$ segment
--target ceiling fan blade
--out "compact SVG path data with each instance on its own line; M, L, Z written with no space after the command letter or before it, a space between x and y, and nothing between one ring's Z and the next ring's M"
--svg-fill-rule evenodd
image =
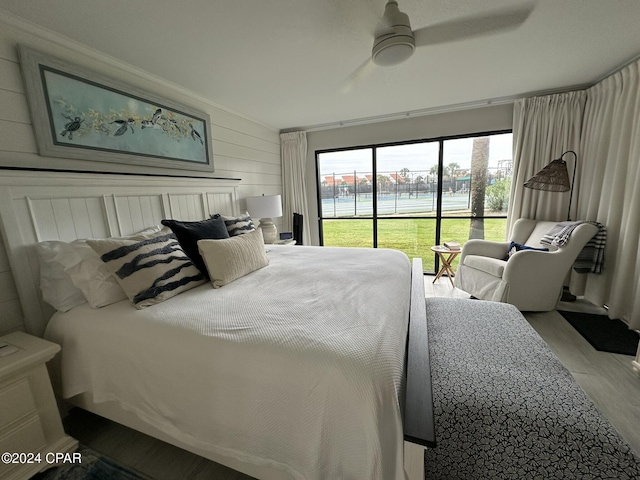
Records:
M514 29L526 21L533 9L533 5L515 8L503 9L479 16L472 16L448 21L414 30L415 46L426 46L461 40L493 34Z
M348 93L354 89L355 85L371 74L371 72L375 69L375 65L371 59L369 58L359 66L348 76L339 91L344 94Z

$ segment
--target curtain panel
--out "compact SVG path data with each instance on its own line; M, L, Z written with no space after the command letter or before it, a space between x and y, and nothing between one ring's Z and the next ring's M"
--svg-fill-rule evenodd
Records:
M600 275L584 275L580 282L584 284L584 297L596 305L608 305L610 318L622 318L629 322L631 328L640 330L640 62L634 62L587 90L587 99L583 124L581 146L580 188L582 192L578 204L578 212L581 218L598 221L607 227L607 241L604 272Z
M597 305L607 305L609 317L625 319L633 329L640 330L640 61L635 61L587 90L518 100L514 106L514 165L507 232L518 218L523 217L547 220L566 220L570 192L558 193L531 190L523 187L524 183L552 160L558 158L565 150L574 150L578 156L576 174L570 218L600 222L608 229L604 271L601 275L572 273L569 283L573 294L584 294L586 299ZM567 155L569 176L573 173L573 155Z
M541 220L556 221L566 220L569 201L569 193L541 191L524 188L523 184L553 160L559 158L564 151L572 150L577 153L580 161L580 138L586 95L585 90L560 94L516 100L514 104L513 146L513 173L509 204L508 233L516 220L523 217ZM572 205L572 218L575 218L575 210L578 180L582 166L578 164L576 183ZM570 177L575 167L573 155L566 155L566 159Z
M309 229L308 208L306 192L305 171L305 165L307 153L307 143L306 132L303 131L291 132L280 134L281 142L282 180L283 186L283 204L284 226L290 232L292 228L293 212L298 213L303 215L303 244L310 245Z

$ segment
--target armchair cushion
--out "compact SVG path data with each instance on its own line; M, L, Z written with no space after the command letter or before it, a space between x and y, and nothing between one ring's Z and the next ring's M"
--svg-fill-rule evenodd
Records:
M490 257L486 257L477 255L467 255L464 260L464 265L482 271L498 278L502 278L506 264L506 261Z

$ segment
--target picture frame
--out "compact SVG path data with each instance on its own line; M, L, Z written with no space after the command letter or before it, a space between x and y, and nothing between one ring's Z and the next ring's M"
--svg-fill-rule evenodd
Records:
M40 155L44 156L144 166L192 170L214 172L210 118L208 114L174 102L115 79L97 73L30 48L20 45L18 49L34 131Z

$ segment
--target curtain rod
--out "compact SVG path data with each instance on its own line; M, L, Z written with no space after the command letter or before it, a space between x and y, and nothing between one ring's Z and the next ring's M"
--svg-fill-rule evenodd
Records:
M629 60L620 66L617 67L608 73L599 78L598 80L594 82L592 86L597 84L604 80L605 79L619 72L625 68L639 60L640 60L640 54L637 54Z
M447 113L491 106L503 105L511 103L518 99L522 98L563 93L571 91L583 90L594 85L590 83L532 92L515 95L458 104L454 104L438 107L432 107L424 109L383 115L329 123L283 129L279 133L285 133L295 131L301 131L310 132L377 123L394 120L424 116L442 113Z

